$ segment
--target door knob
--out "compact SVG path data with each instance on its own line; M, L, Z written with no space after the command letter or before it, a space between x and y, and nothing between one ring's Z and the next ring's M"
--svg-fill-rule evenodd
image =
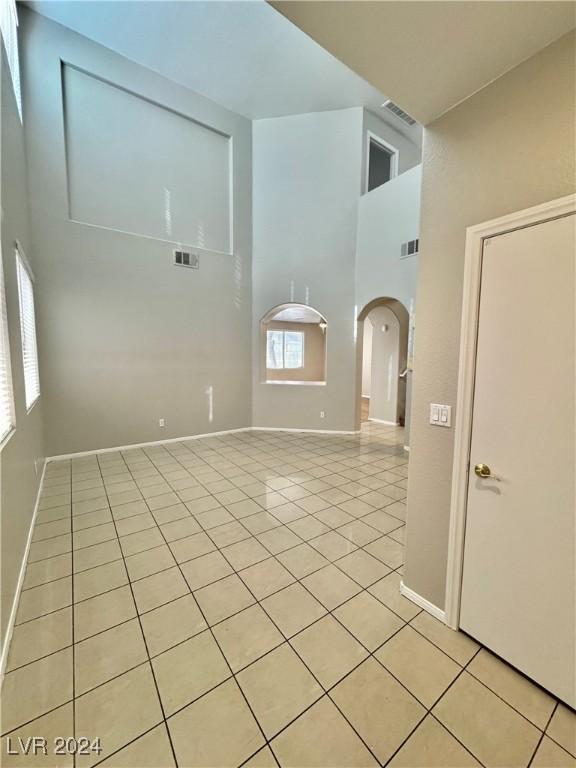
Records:
M491 477L491 469L487 464L479 463L474 466L474 471L477 476L481 478L487 478Z

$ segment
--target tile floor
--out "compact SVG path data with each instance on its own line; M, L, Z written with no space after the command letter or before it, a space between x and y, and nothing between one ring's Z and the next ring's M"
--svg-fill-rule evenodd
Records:
M402 570L407 464L401 430L368 423L359 437L252 432L113 453L50 464L47 471L3 688L2 733L3 766L95 765L140 768L252 766L421 766L532 766L538 768L576 766L576 715L462 634L453 632L398 594ZM53 739L59 737L100 738L101 753L55 756ZM48 739L48 755L21 754L31 735Z

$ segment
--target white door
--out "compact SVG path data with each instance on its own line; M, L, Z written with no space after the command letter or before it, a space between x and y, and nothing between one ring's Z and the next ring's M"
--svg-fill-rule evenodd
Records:
M476 365L460 620L462 629L571 706L576 706L576 661L575 474L575 215L569 215L487 239L483 249ZM478 476L484 464L493 474L485 479Z

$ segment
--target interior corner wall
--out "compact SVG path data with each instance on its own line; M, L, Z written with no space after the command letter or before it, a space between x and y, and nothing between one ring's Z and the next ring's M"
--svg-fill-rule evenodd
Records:
M27 414L26 410L19 319L19 306L14 241L18 240L35 271L37 263L31 246L24 138L3 45L0 43L1 95L1 129L0 148L1 178L0 203L2 211L1 230L2 261L4 273L16 423L16 429L0 451L1 607L1 643L4 650L6 634L35 505L45 455L42 418L45 405L44 382L41 378L41 397Z
M259 427L353 430L355 426L355 316L354 271L356 243L358 192L360 185L362 157L362 108L353 108L255 121L253 126L254 182L253 335L255 351L253 355L253 424ZM277 385L263 383L258 343L261 319L271 308L287 302L298 302L311 305L327 319L327 356L326 385Z
M439 608L444 608L454 431L428 425L429 402L456 404L466 227L570 194L575 192L575 33L570 33L538 53L426 127L424 141L421 239L418 281L411 433L410 474L408 489L406 567L404 584Z
M249 426L251 422L251 199L251 122L85 38L22 7L20 14L22 70L33 245L38 289L37 308L39 345L48 455L54 455L159 440ZM123 95L136 94L148 103L232 137L233 255L191 247L201 255L199 271L173 266L173 249L188 245L167 241L70 220L61 61L118 87L120 111ZM114 176L117 169L113 159L118 150L109 134L111 120L104 114L93 115L103 147L111 149L105 173ZM178 152L170 132L158 136L154 152ZM160 173L154 182L162 213L168 183ZM137 211L131 196L143 193L137 186L119 193L118 206L123 208L122 195L130 196L124 203ZM129 172L130 145L124 149L122 173Z

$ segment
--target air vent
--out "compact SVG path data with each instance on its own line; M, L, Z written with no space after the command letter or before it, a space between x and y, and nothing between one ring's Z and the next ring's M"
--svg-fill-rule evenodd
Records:
M199 269L199 255L197 254L184 251L180 250L174 250L174 264L177 266L181 266L190 268L195 269Z
M404 122L410 126L416 125L416 121L411 116L390 100L381 105L385 109L391 112Z
M401 244L401 258L406 258L418 254L419 250L419 239L415 239Z

